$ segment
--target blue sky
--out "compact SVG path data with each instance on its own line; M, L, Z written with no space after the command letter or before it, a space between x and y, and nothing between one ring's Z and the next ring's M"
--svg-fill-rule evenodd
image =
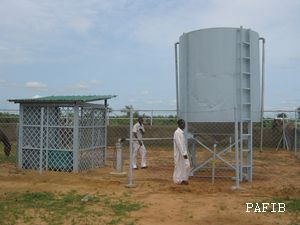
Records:
M141 109L175 109L174 44L183 32L210 27L237 27L241 25L256 31L267 40L266 51L266 86L265 109L293 109L300 106L300 0L294 0L185 0L81 0L0 0L0 109L17 108L17 106L5 100L12 98L24 98L37 96L60 95L117 94L117 98L109 102L114 109L123 108L126 104Z

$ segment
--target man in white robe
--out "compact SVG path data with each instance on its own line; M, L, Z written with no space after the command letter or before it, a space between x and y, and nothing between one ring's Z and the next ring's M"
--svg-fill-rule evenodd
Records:
M143 117L139 116L138 118L138 122L133 126L133 135L136 140L133 141L133 169L138 169L136 157L137 157L137 153L139 150L141 157L141 167L142 169L146 169L147 168L146 159L146 154L147 152L144 144L142 140L145 130L143 123Z
M187 185L188 184L188 180L190 169L190 162L189 162L187 150L186 143L184 135L185 121L181 119L177 121L178 127L174 134L174 167L173 180L175 184L183 184Z

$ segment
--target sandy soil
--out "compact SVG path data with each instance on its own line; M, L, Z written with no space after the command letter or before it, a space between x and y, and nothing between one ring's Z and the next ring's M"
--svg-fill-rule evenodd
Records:
M7 192L42 191L61 192L67 192L71 190L86 194L104 194L118 196L128 193L133 200L142 202L147 206L138 211L131 213L131 217L136 218L136 224L142 225L165 224L181 225L190 224L220 225L226 224L235 225L258 225L263 224L267 225L276 224L281 225L300 224L292 213L246 213L245 202L261 202L270 201L275 197L300 197L300 158L286 151L267 151L254 153L254 178L252 184L242 183L242 189L238 191L231 189L235 181L223 179L217 180L213 185L210 179L191 178L189 186L173 185L171 179L172 166L166 170L154 169L149 160L149 169L134 171L136 188L126 188L127 177L123 177L110 175L112 167L101 168L76 174L71 173L45 172L41 175L34 171L16 169L13 164L5 163L0 163L0 194Z

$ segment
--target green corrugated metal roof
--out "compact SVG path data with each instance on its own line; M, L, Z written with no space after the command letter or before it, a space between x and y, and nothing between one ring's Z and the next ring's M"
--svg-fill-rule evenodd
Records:
M35 98L27 99L12 99L8 100L8 101L16 103L74 103L72 104L80 103L104 100L110 99L117 96L115 95L89 95L87 96L51 96Z

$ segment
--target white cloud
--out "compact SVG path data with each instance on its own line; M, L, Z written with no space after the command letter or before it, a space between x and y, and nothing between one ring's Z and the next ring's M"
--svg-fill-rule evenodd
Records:
M31 69L39 62L58 63L66 70L59 73L63 74L74 66L74 62L81 62L82 70L86 69L92 73L96 70L105 70L106 63L116 62L119 69L131 75L133 80L150 69L146 63L135 64L135 56L146 62L153 60L153 65L157 65L152 73L155 80L173 73L173 45L182 33L202 28L223 26L238 27L242 25L246 28L251 28L267 39L266 46L266 73L271 75L269 79L270 89L274 89L274 71L284 77L288 73L294 74L295 83L299 83L296 75L299 68L300 52L300 30L296 28L300 27L300 0L288 0L283 2L279 0L234 0L230 1L218 0L211 0L161 1L157 4L154 0L143 1L121 0L88 0L82 1L62 0L46 0L42 1L30 0L2 0L0 10L0 67L3 65L33 63L27 68ZM75 82L83 78L77 71L73 72L70 85L66 91L79 91L88 92L97 85L103 85L101 80L89 80L95 77L87 78L85 82ZM157 104L168 107L175 104L176 103L164 98L165 106L159 100L151 99L146 104ZM150 96L149 90L138 90L142 97L135 102L145 105L145 100ZM160 85L150 87L152 98L161 98ZM288 85L283 85L275 91L289 92L293 95L298 95L295 91L291 91ZM112 88L118 91L114 81L109 78L105 78L105 84L112 84ZM8 66L8 74L14 75L14 81L19 74L15 75L13 71L20 71L19 68L12 69ZM166 83L165 93L175 93L170 84ZM28 84L30 89L45 88L38 85ZM110 66L113 76L116 77L117 69ZM125 58L131 60L116 60L112 55ZM41 82L50 84L46 77ZM14 86L10 82L4 86ZM35 78L27 78L27 80L35 80ZM86 57L91 55L96 57L90 58ZM38 67L44 69L41 63ZM18 87L25 87L18 83ZM158 63L157 56L161 59ZM36 73L31 75L36 78ZM69 74L66 79L71 79ZM296 68L291 72L292 67ZM277 102L273 104L281 104Z
M6 82L6 80L0 79L0 84L5 84Z
M221 26L232 26L237 27L243 25L257 31L267 38L268 56L277 62L285 62L291 58L299 58L300 47L298 43L300 36L300 31L294 27L299 27L299 19L300 1L293 0L285 1L284 6L281 0L242 0L226 1L220 0L202 1L188 0L183 2L171 1L161 1L159 5L151 1L109 0L62 1L58 0L45 1L25 0L4 0L1 4L0 13L1 17L0 24L3 38L0 38L0 61L7 63L11 62L22 63L45 60L44 51L58 47L59 43L64 43L64 48L68 48L68 41L71 49L78 49L74 56L81 57L77 52L89 51L86 46L76 45L72 38L72 33L86 36L85 43L99 43L107 35L111 36L115 35L124 39L129 39L165 49L170 47L176 41L182 33L197 29ZM49 57L53 60L58 56Z
M161 48L169 47L178 40L180 35L184 32L188 32L194 30L212 27L238 27L242 25L246 28L250 28L256 31L267 40L267 45L268 62L274 62L274 65L285 64L291 58L300 58L300 46L298 42L300 38L300 30L294 28L300 26L300 19L299 15L300 7L300 1L285 1L284 6L280 0L267 0L263 1L257 0L228 1L218 0L207 1L205 4L201 1L194 1L190 0L185 2L185 4L178 4L178 7L173 7L165 13L159 13L142 16L137 20L138 22L132 32L132 38L137 41ZM277 15L280 11L280 16Z
M47 85L43 83L36 81L28 81L30 82L26 82L24 86L27 88L33 89L36 90L47 90Z

